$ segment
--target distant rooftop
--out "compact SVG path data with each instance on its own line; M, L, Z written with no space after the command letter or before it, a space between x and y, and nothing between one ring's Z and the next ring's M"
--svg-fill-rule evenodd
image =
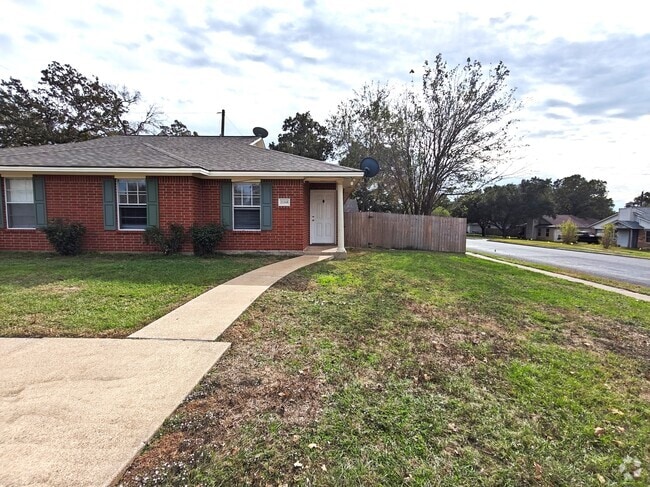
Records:
M578 228L584 228L591 227L598 220L591 218L582 218L571 215L563 214L562 215L550 216L543 216L542 219L549 223L546 224L542 221L540 221L539 226L559 226L566 222L566 221L571 220L575 223Z

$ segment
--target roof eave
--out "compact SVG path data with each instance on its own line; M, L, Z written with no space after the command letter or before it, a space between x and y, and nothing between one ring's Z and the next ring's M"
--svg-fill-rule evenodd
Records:
M143 167L78 167L14 166L0 166L0 174L20 173L25 174L47 174L86 175L90 174L101 175L118 173L123 174L182 175L192 175L213 178L240 178L240 177L273 179L310 178L362 178L365 174L361 171L210 171L197 167L163 167L159 168Z

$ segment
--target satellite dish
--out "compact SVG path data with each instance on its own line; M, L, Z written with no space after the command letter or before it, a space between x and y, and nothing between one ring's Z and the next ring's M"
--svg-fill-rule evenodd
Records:
M360 165L360 169L364 171L364 176L369 178L374 176L378 174L380 168L378 163L375 159L370 157L366 157L361 161Z
M257 137L264 138L268 136L268 131L265 129L261 127L257 127L253 128L253 134L257 136Z

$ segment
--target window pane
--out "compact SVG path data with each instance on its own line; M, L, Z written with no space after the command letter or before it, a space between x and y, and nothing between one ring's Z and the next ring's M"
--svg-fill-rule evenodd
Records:
M120 229L145 229L147 225L147 220L146 207L134 206L120 206L119 210L120 216Z
M146 182L144 179L140 180L130 180L125 179L121 180L118 180L117 186L118 190L118 200L121 205L141 205L146 204L147 200L146 193Z
M234 206L260 206L260 183L237 183L234 185L233 198L233 202Z
M8 223L9 228L36 228L36 220L34 204L26 204L10 203L7 205Z
M234 223L233 228L243 230L260 230L260 210L257 208L252 209L244 208L234 208Z
M33 184L31 178L25 179L6 179L6 185L7 193L6 197L8 203L33 203Z

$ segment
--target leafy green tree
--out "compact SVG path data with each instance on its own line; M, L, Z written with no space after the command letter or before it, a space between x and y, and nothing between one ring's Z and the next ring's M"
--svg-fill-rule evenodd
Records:
M519 187L521 194L520 204L522 205L523 214L526 219L532 219L539 218L545 215L555 215L555 208L553 196L553 188L551 179L543 179L535 177L529 179L524 179L520 182Z
M278 135L278 143L270 143L268 148L275 150L320 160L327 160L333 151L333 147L328 137L328 129L313 119L309 111L302 113L298 113L293 117L285 119L282 127L283 133Z
M576 224L571 220L567 220L560 225L560 227L562 242L566 244L573 244L577 242L578 234L578 228Z
M467 218L468 222L480 224L482 231L482 235L485 236L487 227L492 224L500 230L503 236L512 234L516 228L525 224L527 220L538 218L546 214L553 214L552 185L550 179L531 178L522 180L519 184L497 185L465 195L457 199L452 213L456 216L463 216Z
M450 217L451 215L450 211L445 208L442 206L438 206L433 210L432 215L435 216L446 217Z
M604 225L603 230L603 235L601 241L603 248L607 249L616 244L615 227L613 223L609 223Z
M500 165L505 162L514 142L512 131L513 113L519 106L507 84L509 71L502 62L487 72L479 62L468 59L464 65L450 68L439 54L432 65L425 61L420 90L411 86L394 92L381 85L368 85L350 101L342 103L327 123L331 128L335 150L344 165L358 164L358 157L351 156L361 149L375 155L382 164L385 184L394 192L403 212L413 214L430 214L446 196L462 194L494 178Z
M633 201L626 204L626 207L650 207L650 192L643 192L643 190L639 196L635 197Z
M484 190L483 197L486 200L484 204L490 208L490 223L497 227L501 232L504 237L512 233L516 227L524 223L526 218L525 212L523 210L523 200L519 185L513 184L507 184L505 185L497 185L489 187Z
M136 91L132 92L125 88L116 88L100 82L97 77L88 78L69 65L52 62L41 73L41 78L36 89L28 90L19 79L0 80L0 147L30 145L53 144L86 140L107 135L116 134L134 135L142 133L150 133L155 125L160 113L155 106L149 106L143 120L132 121L125 119L131 107L140 101L141 95Z
M477 191L460 197L454 203L451 213L453 216L466 218L468 223L477 223L481 228L482 237L484 237L492 219L492 207L481 189Z
M613 200L608 195L606 182L602 180L587 180L582 176L578 174L556 180L553 184L553 195L555 203L555 210L556 214L567 214L581 217L601 219L605 218L613 213Z
M162 136L198 136L198 132L189 130L186 125L181 122L177 120L175 120L170 126L162 125L159 127L160 131L157 135Z

